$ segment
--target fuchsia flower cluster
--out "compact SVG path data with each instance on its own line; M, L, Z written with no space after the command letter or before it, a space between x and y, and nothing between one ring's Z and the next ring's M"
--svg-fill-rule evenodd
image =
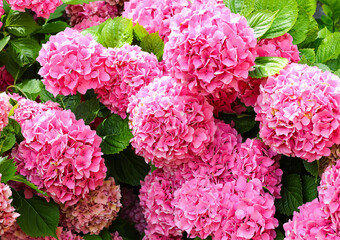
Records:
M58 6L62 5L63 2L60 0L8 0L9 6L10 4L11 9L23 12L26 10L24 9L30 9L37 14L38 17L42 17L48 19L50 15L50 14L54 12Z
M5 12L5 10L3 8L3 2L0 1L0 20L2 16ZM1 21L0 24L0 28L1 28L3 24ZM1 66L0 70L2 68Z
M3 93L0 93L0 132L2 131L4 127L8 124L8 116L10 111L12 107L9 101L10 99L10 98L7 94Z

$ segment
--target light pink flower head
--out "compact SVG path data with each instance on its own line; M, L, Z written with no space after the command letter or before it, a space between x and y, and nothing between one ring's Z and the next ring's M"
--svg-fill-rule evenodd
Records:
M237 89L237 84L238 78L248 78L248 72L254 64L255 56L254 49L256 45L256 39L254 35L254 30L248 26L246 19L238 14L234 14L222 4L218 4L210 1L205 4L194 2L191 8L187 8L173 18L171 28L171 33L169 37L169 41L165 44L163 57L167 68L172 75L178 79L192 91L207 95L221 90L228 89L231 87Z
M69 110L65 111L59 110L49 110L37 115L23 125L22 130L25 140L20 143L17 154L15 158L19 173L23 175L30 181L38 186L42 190L48 193L51 198L58 203L63 203L66 207L77 203L80 199L85 198L90 191L103 184L103 180L106 174L106 169L100 148L101 139L90 127L85 125L83 120L76 120L74 114Z
M0 93L0 132L2 131L4 127L8 124L8 116L10 111L12 107L9 101L10 99L10 97L5 93Z
M94 40L90 34L84 36L76 30L67 28L64 31L50 37L49 41L45 44L43 46L39 53L37 60L42 66L38 73L44 78L43 81L47 90L55 96L58 94L66 95L79 93L85 94L87 90L96 88L104 82L109 81L110 77L105 71L104 63L106 58L102 54L107 50L105 48Z
M98 186L95 190L89 192L89 194L74 205L67 207L61 207L61 221L64 226L71 230L77 232L81 232L85 234L89 233L92 234L97 235L105 228L109 227L116 218L121 207L122 206L120 202L121 196L120 187L116 185L114 180L112 177L104 182L102 186Z
M50 15L50 14L54 12L58 6L62 5L64 3L60 0L8 0L8 2L11 7L11 9L23 12L26 10L24 9L30 9L37 14L38 17L42 17L46 19L48 19Z
M5 66L1 66L3 67L0 67L0 91L5 91L7 87L14 84L14 79L11 74L7 71ZM0 13L0 19L1 17L1 12ZM1 0L0 3L1 4L2 4ZM1 22L0 24L1 26ZM1 10L1 7L0 9Z
M308 202L303 205L299 207L299 212L294 212L293 218L283 225L285 232L285 240L298 240L302 239L315 240L323 240L327 239L332 240L339 240L338 232L330 219L328 214L323 210L324 206L323 203L319 202L318 199L314 199L312 202Z
M12 192L9 186L5 184L0 182L0 237L2 235L9 230L11 226L15 223L16 219L21 214L15 213L15 209L12 205L11 207L12 198L11 200L12 194ZM2 176L0 172L0 181Z
M324 156L331 155L330 147L334 144L340 144L340 79L339 77L327 71L323 72L318 68L292 63L282 70L279 75L269 77L264 85L260 87L260 94L254 109L257 114L256 120L260 121L260 131L259 133L265 144L269 145L274 151L289 156L296 156L307 160L311 162Z
M111 76L110 80L95 90L101 102L113 112L120 115L122 118L126 118L126 112L129 102L129 98L137 93L141 87L148 85L154 78L163 76L163 65L159 63L155 55L153 54L142 51L140 47L126 44L120 48L109 49L106 61L105 60L106 72Z
M161 38L166 42L170 33L170 24L173 18L176 14L180 14L183 8L189 7L191 4L189 0L166 0L162 1L144 0L131 0L124 4L124 11L122 15L124 17L132 19L135 23L137 22L145 28L149 33L153 33L158 32Z
M147 86L143 88L133 97L129 106L130 118L130 127L134 136L131 140L132 146L136 149L136 153L144 157L147 162L151 161L156 167L171 166L176 166L193 158L202 155L205 149L212 141L216 128L213 116L213 108L202 96L190 93L186 87L178 83L172 77L162 77L155 80Z

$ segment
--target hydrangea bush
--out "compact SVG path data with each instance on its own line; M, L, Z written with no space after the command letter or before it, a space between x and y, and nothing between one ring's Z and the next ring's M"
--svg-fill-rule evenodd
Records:
M178 0L172 1L130 0L0 0L0 239L79 240L189 240L248 240L340 239L340 206L339 201L340 149L340 5L334 0L277 0L270 3L265 0Z

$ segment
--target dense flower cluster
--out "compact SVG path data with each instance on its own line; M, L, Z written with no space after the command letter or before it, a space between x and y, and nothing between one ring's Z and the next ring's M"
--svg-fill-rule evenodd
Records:
M63 2L60 0L8 0L8 2L12 9L15 10L24 12L26 8L27 9L30 9L37 14L38 17L42 17L48 19L50 15L50 14L54 12L58 6L62 5Z
M248 72L254 64L256 40L253 29L248 26L246 19L238 14L234 14L222 4L215 4L211 2L205 4L194 2L191 8L183 10L181 14L174 16L171 28L171 33L169 37L169 41L165 44L163 57L167 68L174 77L178 79L192 91L199 92L205 96L219 90L223 90L232 87L237 88L237 84L238 78L248 78Z
M16 219L19 215L19 214L15 212L15 210L13 206L11 206L12 199L10 199L12 195L12 193L9 186L5 184L0 182L0 237L2 235L9 230L11 226L15 223ZM0 181L2 176L0 172Z
M118 11L115 4L111 5L111 4L105 1L98 1L94 2L90 2L86 4L72 5L68 5L65 9L67 15L70 19L70 26L71 26L78 30L83 30L89 27L93 26L98 25L103 22L109 18L113 18L117 16Z
M158 61L155 55L142 51L140 47L126 44L120 48L109 49L105 63L107 73L111 76L110 80L104 83L94 91L96 92L101 102L113 112L118 114L125 119L126 116L126 112L129 102L129 98L137 93L141 87L148 85L153 79L162 75L163 71L162 66Z
M207 145L211 143L216 129L213 116L213 107L208 103L204 97L190 93L186 87L178 83L171 77L166 76L161 78L156 79L146 87L141 89L133 98L129 105L130 119L130 127L134 136L131 141L132 146L136 149L136 153L144 157L147 162L151 161L156 167L169 166L176 166L196 156L202 155Z
M98 186L102 185L106 174L106 169L99 146L101 142L101 138L88 126L85 125L83 120L76 120L74 114L69 110L65 111L57 110L49 110L37 115L23 125L22 130L25 140L20 143L17 154L15 158L19 173L25 176L30 181L49 194L49 196L58 203L62 203L68 206L75 204L81 199L86 197L90 190L94 190Z
M125 3L124 8L123 17L129 18L138 23L142 25L149 33L153 33L158 32L161 38L166 42L170 33L170 24L172 19L175 15L180 13L183 9L190 6L191 4L189 0L168 0L162 1L140 0L130 0L129 2Z
M2 131L4 127L8 124L8 116L10 111L12 107L9 101L10 99L10 98L7 94L3 93L0 93L0 132Z
M54 36L51 36L48 42L41 47L37 60L42 66L39 71L47 90L55 96L58 94L67 95L72 94L76 94L77 91L83 94L85 94L88 89L92 89L98 87L104 82L109 81L110 77L106 72L104 66L105 58L102 54L106 51L104 47L95 41L90 34L84 36L76 30L68 28L65 31L61 32Z
M336 143L340 143L340 92L340 81L339 77L329 72L323 72L318 68L292 63L282 70L278 76L272 76L268 78L265 85L260 88L261 93L254 108L257 114L256 120L260 121L260 136L266 144L279 153L289 156L296 156L307 160L311 162L322 157L330 155L330 147Z
M116 232L111 234L112 238L112 240L123 240L123 238L118 234L120 233Z
M63 225L69 229L77 232L81 232L85 234L89 233L97 235L105 228L109 227L114 219L116 218L121 206L120 200L121 198L120 187L116 185L113 178L109 178L108 180L104 181L103 185L98 187L94 191L90 191L88 195L83 199L74 205L67 207L61 207L62 217L61 221Z
M1 66L3 67L0 67L0 92L3 91L5 91L7 87L14 84L14 79L11 74L7 71L5 66ZM0 13L0 18L1 16L1 12ZM1 24L0 22L0 26L1 28ZM1 10L1 7L0 9Z
M3 2L0 1L0 20L2 16L5 12L5 11L3 7ZM3 24L1 21L0 24L0 28L1 28ZM0 70L2 68L1 66ZM1 88L0 91L2 91Z

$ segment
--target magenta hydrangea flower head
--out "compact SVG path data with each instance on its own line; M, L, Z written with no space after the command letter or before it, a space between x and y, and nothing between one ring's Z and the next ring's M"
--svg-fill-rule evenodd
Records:
M14 84L14 79L11 74L7 71L5 66L1 66L3 67L0 67L0 91L5 91L7 87ZM0 13L0 18L1 16L1 12ZM1 0L0 2L2 3ZM0 24L1 26L1 22ZM1 10L1 7L0 9Z
M70 230L77 232L81 232L85 234L89 233L92 234L97 235L105 228L109 227L116 218L121 207L122 206L120 202L121 196L120 187L116 185L114 180L112 177L104 182L102 186L98 186L95 190L89 192L89 194L84 198L80 200L74 205L67 207L61 207L61 220L62 224Z
M10 97L5 93L0 93L0 132L2 131L4 127L8 124L8 116L10 111L12 107L9 101L10 99Z
M163 65L157 61L157 57L153 54L142 51L139 46L133 46L126 44L120 48L109 49L106 61L105 62L107 72L111 77L108 82L103 83L103 85L95 89L99 99L106 106L113 112L120 115L122 118L126 118L126 113L130 97L138 93L141 87L148 85L154 78L163 76Z
M190 93L188 89L167 75L161 78L157 78L147 86L143 88L133 97L128 109L130 122L129 123L131 129L134 136L131 140L131 144L135 148L136 153L144 157L147 162L151 161L156 167L172 166L176 166L180 164L203 154L205 149L212 141L216 128L213 116L213 108L203 96Z
M328 214L323 210L324 204L318 201L317 197L312 202L308 202L299 207L299 212L294 212L293 218L283 225L285 232L285 240L294 240L303 239L320 240L326 239L333 240L339 240L340 238L338 232L330 219Z
M236 179L237 177L243 176L248 179L259 179L264 187L266 187L273 196L277 198L281 198L280 194L281 188L281 181L283 172L280 168L279 160L280 156L275 152L258 139L247 139L246 141L238 145L235 149L236 154L235 162L229 162L229 166L230 170Z
M124 239L120 236L118 232L115 232L111 234L112 238L112 240L122 240Z
M219 213L222 216L220 226L217 231L213 234L212 238L216 240L229 239L251 239L253 240L268 239L274 240L276 236L275 229L278 225L278 220L274 218L275 211L274 198L268 193L264 192L260 180L256 179L251 180L248 182L246 178L241 175L237 180L225 183L221 191L221 207Z
M239 91L238 93L238 97L241 101L243 103L247 106L251 106L254 107L256 103L257 99L260 94L260 85L265 82L267 78L260 78L258 79L249 77L246 79L240 79L238 82L238 87Z
M11 226L15 223L16 219L21 214L15 213L15 209L12 205L11 207L12 198L11 200L12 194L12 192L9 186L5 184L0 182L0 237L2 235L9 230ZM1 181L2 174L0 172L0 181Z
M54 12L58 6L62 5L64 3L60 0L8 0L8 2L11 7L11 9L23 12L26 10L24 9L30 9L37 14L38 17L42 17L48 19L50 15L50 14Z
M5 10L3 8L3 2L0 1L0 18L1 20L1 16L5 13ZM3 24L1 21L0 24L0 28L1 28ZM0 70L2 68L1 66ZM1 89L0 91L2 91Z
M25 140L20 143L15 160L17 164L18 172L23 175L30 181L38 186L38 188L48 193L51 198L58 203L65 204L65 207L76 204L80 199L85 198L90 191L103 184L106 173L106 168L100 147L101 139L90 127L85 125L83 120L76 120L75 115L69 110L65 111L61 110L47 110L26 121L22 128L22 130Z
M161 38L166 42L170 33L170 23L175 15L180 14L183 9L190 6L191 4L189 0L166 0L162 1L142 0L131 0L124 4L124 11L122 15L124 17L132 19L135 23L137 22L145 28L149 33L153 33L158 32Z
M149 173L141 183L140 196L139 194L140 201L140 205L143 209L143 211L147 224L147 228L145 232L148 237L145 239L177 239L178 236L180 240L182 236L182 231L175 225L173 201L173 193L180 185L183 180L180 176L174 175L173 173L162 168L159 168L154 171Z
M169 39L164 48L164 59L168 70L175 78L180 80L183 84L188 86L191 91L199 92L204 95L208 95L217 91L232 87L237 89L237 84L238 78L248 78L248 72L254 64L256 40L253 29L248 26L246 19L238 14L234 14L222 4L210 2L203 4L195 1L191 8L187 8L173 18L171 28L171 32Z
M103 82L109 81L110 77L105 71L104 63L107 58L103 56L106 49L94 40L90 34L84 36L76 30L67 27L63 32L59 32L56 36L51 36L48 42L41 47L37 60L42 66L39 71L47 90L55 96L58 94L66 95L79 93L85 94L87 90L96 88L102 85Z
M318 68L292 63L282 70L279 75L269 77L264 85L260 87L260 94L254 109L257 114L256 120L260 121L260 131L259 133L265 144L269 145L274 151L289 156L296 156L307 160L311 162L324 156L331 155L330 147L334 144L340 144L340 78L337 76L327 71L323 72Z

